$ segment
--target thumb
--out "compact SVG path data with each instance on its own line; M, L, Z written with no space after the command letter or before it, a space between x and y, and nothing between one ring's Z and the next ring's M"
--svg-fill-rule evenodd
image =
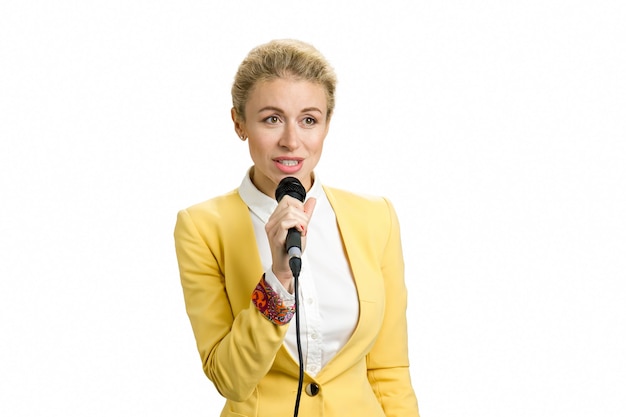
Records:
M316 204L316 199L312 197L307 200L304 205L303 209L308 219L309 222L311 218ZM305 227L303 231L303 237L305 237L306 236L308 227Z
M309 219L312 217L313 212L316 205L316 198L311 197L305 202L304 207L304 211Z

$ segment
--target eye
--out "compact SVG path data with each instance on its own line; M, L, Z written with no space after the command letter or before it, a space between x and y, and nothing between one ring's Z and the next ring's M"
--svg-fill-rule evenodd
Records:
M278 116L273 115L266 118L265 121L266 122L270 124L276 124L280 122L280 120Z
M316 121L314 118L310 117L305 117L303 120L304 125L309 126L315 125Z

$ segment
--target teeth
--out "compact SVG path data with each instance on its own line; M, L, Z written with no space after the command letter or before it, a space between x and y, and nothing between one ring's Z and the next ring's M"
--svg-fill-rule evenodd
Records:
M279 162L283 165L288 166L296 166L298 163L298 161L294 160L282 160Z

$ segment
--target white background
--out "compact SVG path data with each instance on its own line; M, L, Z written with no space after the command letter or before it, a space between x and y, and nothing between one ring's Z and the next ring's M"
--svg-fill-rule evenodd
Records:
M204 376L182 300L172 234L177 210L237 187L250 161L245 144L237 139L230 120L230 85L238 64L252 47L274 38L295 37L315 44L332 63L339 77L336 112L318 173L326 184L391 197L401 218L407 272L412 374L423 417L619 416L626 410L626 182L626 4L622 1L314 1L14 1L0 3L0 416L218 416L223 400Z

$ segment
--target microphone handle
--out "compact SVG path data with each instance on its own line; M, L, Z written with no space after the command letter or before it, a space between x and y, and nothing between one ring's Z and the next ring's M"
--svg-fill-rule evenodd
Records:
M292 257L296 257L301 258L301 233L295 228L290 228L287 235L285 247L291 258Z

